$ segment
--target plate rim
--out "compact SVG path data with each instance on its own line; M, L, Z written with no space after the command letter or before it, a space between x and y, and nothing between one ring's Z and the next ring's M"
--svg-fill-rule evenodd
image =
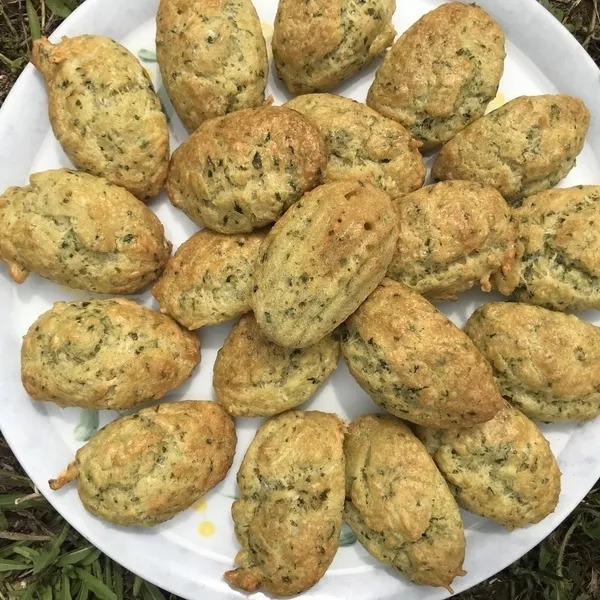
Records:
M181 596L191 598L201 597L228 598L245 598L249 596L229 587L222 579L223 564L205 555L201 557L187 548L178 548L191 556L191 564L209 560L215 563L220 575L218 580L202 577L202 581L191 575L186 585L171 580L165 581L164 574L157 569L155 560L146 562L134 553L128 552L125 560L108 541L109 535L98 540L95 530L98 525L97 520L81 510L76 510L67 517L65 509L75 508L73 501L64 503L65 493L47 493L45 481L36 474L31 477L33 469L21 460L23 445L15 440L20 435L9 430L10 419L3 409L0 413L0 427L9 445L24 469L30 476L39 490L66 521L103 552L126 568L158 586ZM535 0L503 0L503 6L497 10L509 12L513 8L520 8L523 14L530 13L542 22L560 41L555 45L566 49L576 58L577 68L583 71L575 79L596 77L597 83L600 71L594 62L577 41L554 17ZM593 469L588 468L587 472L593 474L586 489L580 485L576 494L566 500L561 498L561 510L542 520L544 536L534 535L519 547L519 557L496 561L492 569L463 586L460 578L454 582L457 594L492 576L516 560L540 542L570 514L600 476L600 459L596 459ZM95 11L108 10L109 1L117 5L119 0L86 0L51 34L50 39L55 40L77 26L77 22L84 20L90 21ZM34 66L28 63L6 98L0 110L0 139L4 132L7 116L19 101L21 90L36 79ZM579 440L590 428L600 432L600 418L597 424L590 422L581 426L577 435ZM328 597L327 591L314 588L303 595L306 599ZM119 532L118 537L125 536L131 531L100 522L100 526L103 530ZM597 143L592 144L594 152L600 163L600 125L593 124L596 130ZM487 9L495 0L478 0L477 3ZM257 599L270 597L260 592L251 596ZM447 597L447 592L439 591L435 598ZM130 0L131 2L155 4L146 0ZM153 534L136 528L135 533ZM344 590L352 595L352 587L346 586ZM539 37L530 33L532 43ZM6 374L2 373L0 383L4 382ZM29 435L30 440L35 441L35 436ZM95 31L93 23L88 29ZM519 531L532 531L530 527ZM253 0L258 3L264 0ZM600 449L599 442L595 446Z

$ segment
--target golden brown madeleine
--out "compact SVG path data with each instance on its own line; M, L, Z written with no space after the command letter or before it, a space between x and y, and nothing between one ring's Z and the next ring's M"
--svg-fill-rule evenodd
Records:
M544 191L552 187L565 177L575 165L577 156L583 148L590 118L589 111L581 100L565 95L520 96L474 122L456 135L444 145L433 166L432 174L435 180L458 179L471 180L495 187L511 205L518 206L524 197Z
M217 403L205 401L182 401L162 404L144 409L135 414L122 417L108 424L93 435L87 444L78 450L74 461L57 478L49 482L50 487L56 490L73 480L77 481L79 496L86 510L102 519L124 526L152 526L165 521L188 508L222 480L231 466L236 446L236 434L233 421Z
M261 242L265 237L265 232L225 235L205 229L195 234L180 246L174 256L170 259L160 280L153 286L152 293L159 304L162 312L168 314L190 330L223 322L251 310L250 304L252 285L252 273Z
M303 114L317 126L324 137L328 155L328 161L324 176L324 182L349 178L367 181L382 188L394 199L422 187L425 176L425 166L418 150L420 143L412 139L403 127L394 121L387 119L365 105L348 98L329 94L307 94L293 99L284 105Z
M336 415L313 411L289 411L269 420L261 426L247 451L237 476L240 498L233 503L232 510L236 536L243 548L236 557L239 568L225 573L226 580L233 586L252 592L262 586L267 593L286 596L302 592L314 585L323 575L331 563L338 548L344 501L344 464L343 443L345 426Z
M425 15L404 32L385 56L368 93L367 104L385 116L397 121L406 127L412 136L429 147L444 143L470 123L484 114L487 104L495 97L503 70L505 54L504 35L497 23L483 10L477 6L453 2L441 6Z
M187 380L200 360L200 343L196 335L183 329L169 317L125 299L114 298L105 300L93 299L71 303L58 302L35 321L24 337L21 352L21 374L24 387L33 400L51 401L63 407L70 406L93 409L126 409L160 398Z
M268 70L267 50L258 16L251 0L161 0L157 15L156 52L165 88L179 116L189 129L194 130L205 120L238 110L260 106L263 102Z
M513 293L519 301L535 304L562 311L592 308L600 309L600 186L579 186L570 188L549 190L526 199L521 207L512 213L517 226L516 265L507 275L495 275L495 285L505 296Z
M31 174L29 186L8 188L0 198L0 259L8 265L11 277L18 283L22 283L31 271L54 282L75 288L102 293L126 294L138 291L159 277L170 255L171 243L165 239L163 226L154 213L123 188L110 184L104 179L80 172L60 169Z
M376 403L394 415L415 423L441 428L466 427L491 419L504 404L495 385L490 367L468 337L423 297L403 284L386 279L381 284L346 322L342 332L341 349L350 371L359 384Z
M507 404L491 421L468 428L443 430L417 427L416 433L426 446L449 485L459 504L467 510L490 519L511 529L539 522L553 512L558 502L561 473L547 441L535 424L513 407Z
M382 279L393 254L398 233L396 217L388 195L371 184L348 180L323 185L303 196L271 230L261 245L258 261L254 271L252 305L257 322L267 338L279 345L294 348L301 348L314 344L332 331L354 312Z
M458 180L437 183L423 188L405 196L393 203L398 214L399 234L396 250L386 276L403 283L431 300L446 299L455 299L457 294L479 284L484 291L491 291L490 277L497 272L509 273L514 261L515 230L507 203L495 188L472 182Z
M45 38L34 41L31 60L44 77L48 92L50 121L55 135L67 155L76 167L105 178L110 182L124 187L141 199L158 194L166 181L169 157L169 136L167 122L149 76L144 68L128 50L109 38L93 35L82 35L72 38L63 37L60 43L53 45Z
M339 341L328 335L313 345L302 349L290 349L279 346L265 339L252 313L243 316L233 328L218 353L214 368L213 384L218 402L233 416L270 416L299 405L311 397L323 384L327 378L336 368L339 356Z
M279 0L278 9L275 19L272 45L277 74L292 93L298 94L329 90L357 72L366 64L384 52L392 42L396 33L391 21L395 8L395 0L363 0L359 2L352 0Z
M465 551L465 536L458 507L446 483L422 444L402 422L390 416L370 414L361 416L351 424L344 445L346 464L346 499L344 519L356 534L359 541L372 556L383 563L393 565L415 583L444 587L451 590L450 585L455 577L465 575L462 567Z
M500 302L483 305L472 314L465 326L465 330L492 367L501 394L529 417L551 422L584 421L600 415L600 329L573 316L525 304Z
M327 163L327 155L323 139L317 127L297 112L283 107L263 107L240 111L204 122L173 154L167 185L167 190L172 203L186 213L194 222L223 233L248 232L274 222L306 191L318 186Z

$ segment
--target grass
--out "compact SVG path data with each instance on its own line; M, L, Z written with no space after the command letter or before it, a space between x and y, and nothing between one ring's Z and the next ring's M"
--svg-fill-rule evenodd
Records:
M4 440L0 436L0 600L84 600L96 598L103 600L176 600L175 596L165 593L130 573L102 554L70 527L52 508L25 475ZM569 518L541 544L518 561L486 582L458 596L462 600L600 600L600 481ZM83 0L0 0L0 105L27 61L32 38L48 34ZM540 0L579 40L596 62L600 64L600 19L597 0Z
M0 438L0 600L84 600L95 598L102 600L129 600L136 597L142 600L175 600L175 596L163 593L154 586L127 571L96 549L65 522L35 488L23 471L3 438Z

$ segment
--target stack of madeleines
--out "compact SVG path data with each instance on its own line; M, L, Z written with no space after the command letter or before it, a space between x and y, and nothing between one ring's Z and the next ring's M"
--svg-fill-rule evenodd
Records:
M561 474L548 443L530 417L547 422L584 421L600 414L600 329L560 311L600 307L600 185L551 190L572 168L585 140L590 115L581 100L563 95L521 96L484 115L497 91L505 59L504 34L491 17L474 5L447 3L422 17L393 43L395 0L279 0L272 50L278 77L296 97L283 106L271 106L264 96L268 68L266 44L251 0L161 0L158 12L156 46L163 82L177 113L192 133L170 158L167 122L149 77L135 57L113 40L93 35L34 42L32 61L46 81L52 130L76 168L33 173L28 186L9 188L0 198L0 257L17 283L33 272L54 282L92 292L129 295L151 284L160 313L119 297L56 304L29 328L22 345L22 381L32 399L92 409L130 409L158 399L189 378L200 361L199 328L238 317L213 366L217 402L189 401L159 404L119 418L97 432L51 485L54 490L75 479L86 510L118 525L155 525L187 508L226 476L237 445L233 416L268 416L246 453L237 477L240 493L231 510L241 551L225 579L242 590L288 595L305 591L322 577L337 551L343 519L371 555L418 583L448 588L462 570L466 542L458 506L511 528L538 522L556 508ZM387 414L364 415L348 426L332 413L291 411L312 396L336 368L340 352L357 382ZM173 258L160 221L143 202L166 186L171 203L203 229L180 246ZM430 302L452 298L476 285L517 299L479 306L461 331ZM384 55L364 104L327 92L379 55ZM425 188L426 170L419 150L442 145Z

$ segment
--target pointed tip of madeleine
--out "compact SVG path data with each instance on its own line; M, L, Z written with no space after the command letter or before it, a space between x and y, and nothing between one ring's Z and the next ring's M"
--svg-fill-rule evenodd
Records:
M254 592L258 590L262 582L262 575L259 569L255 567L249 568L242 567L225 572L224 577L230 585L248 592Z
M47 38L43 37L33 41L30 59L31 62L43 75L47 69L47 64L50 57L50 51L52 44Z
M53 490L59 490L65 485L77 478L78 472L75 462L71 462L55 479L51 479L48 481L49 487Z

